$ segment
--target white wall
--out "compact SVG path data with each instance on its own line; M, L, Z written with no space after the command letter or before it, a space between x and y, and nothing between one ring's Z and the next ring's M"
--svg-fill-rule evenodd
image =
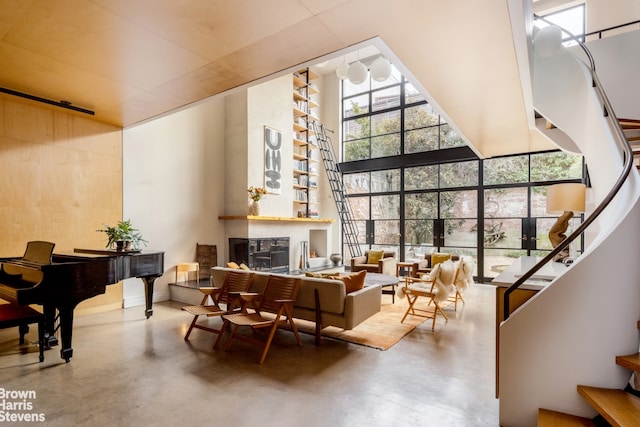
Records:
M618 118L640 119L640 78L640 31L636 30L614 36L588 42L587 46L591 52L597 64L597 73ZM626 84L619 84L619 82L626 82Z
M327 131L327 135L333 144L336 157L335 161L339 163L342 160L341 155L340 144L342 132L341 120L342 116L341 111L341 104L340 81L333 71L321 77L318 83L321 95L320 100L320 113L322 118L322 122L328 131L333 131L333 133ZM335 203L326 174L324 167L320 167L319 194L319 199L321 202L320 217L332 219L336 221L334 226L332 227L330 236L331 246L330 252L335 253L342 253L341 242L341 227L339 221L339 217ZM343 254L343 259L347 258L349 254Z
M247 144L249 149L246 161L248 165L247 177L249 185L265 187L264 170L265 153L264 132L264 127L268 126L282 133L282 147L281 151L282 165L282 189L281 194L268 194L260 202L262 216L293 217L293 193L292 182L293 148L292 144L293 134L292 126L293 120L292 106L293 102L293 80L291 75L286 75L248 89L247 128ZM245 205L249 201L245 188Z
M225 173L224 153L225 121L223 98L213 98L182 111L123 130L123 218L130 218L149 242L148 249L165 251L165 274L155 282L154 300L169 300L168 284L175 280L175 263L195 261L196 243L217 245L219 262L221 261L221 250L224 246L224 224L216 219L223 214ZM125 281L123 293L125 307L144 304L144 291L138 279L129 279Z

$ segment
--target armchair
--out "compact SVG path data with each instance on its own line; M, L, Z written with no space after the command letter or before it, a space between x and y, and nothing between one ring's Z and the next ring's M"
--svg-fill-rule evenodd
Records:
M382 251L381 258L377 259L380 255L380 251L366 250L363 256L359 256L351 258L351 271L354 272L365 270L368 272L379 273L394 276L396 275L396 251Z
M421 274L426 274L430 273L433 268L438 264L450 259L455 262L460 260L460 256L456 254L446 253L441 253L436 252L429 254L425 254L425 259L417 262L414 265L413 272L415 277L420 277Z

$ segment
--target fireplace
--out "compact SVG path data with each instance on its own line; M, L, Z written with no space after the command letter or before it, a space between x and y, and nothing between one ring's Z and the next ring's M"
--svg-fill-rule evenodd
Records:
M289 273L289 237L279 237L277 238L229 238L229 256L230 260L238 264L245 263L251 270L260 271L265 271L279 273Z

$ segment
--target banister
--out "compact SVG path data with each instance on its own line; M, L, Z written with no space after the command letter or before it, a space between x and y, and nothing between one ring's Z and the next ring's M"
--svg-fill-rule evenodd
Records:
M633 21L606 28L583 34L583 35L579 37L584 37L586 40L586 37L597 34L600 39L602 38L602 33L613 30L633 25L638 24L640 23L640 20L636 20L634 21Z
M632 168L633 156L631 147L627 140L608 99L597 76L595 69L595 63L590 52L583 42L566 30L558 26L564 32L570 36L581 48L585 53L589 61L589 65L593 86L604 108L604 114L611 122L613 129L615 129L616 140L625 154L623 169L620 175L612 188L602 201L586 219L568 236L556 247L541 260L514 282L505 292L503 298L503 319L508 320L510 313L509 296L525 282L584 232L584 231L598 217L614 198L622 187ZM534 18L539 19L551 25L556 25L551 23L543 18L534 15Z

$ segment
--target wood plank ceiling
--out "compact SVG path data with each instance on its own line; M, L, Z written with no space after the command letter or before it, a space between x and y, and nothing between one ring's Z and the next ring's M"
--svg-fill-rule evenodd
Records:
M55 100L63 100L94 111L96 120L126 127L358 43L379 36L397 56L479 153L488 156L510 152L520 152L535 148L529 127L531 114L525 102L514 45L508 1L470 2L426 0L115 0L0 0L0 87Z

